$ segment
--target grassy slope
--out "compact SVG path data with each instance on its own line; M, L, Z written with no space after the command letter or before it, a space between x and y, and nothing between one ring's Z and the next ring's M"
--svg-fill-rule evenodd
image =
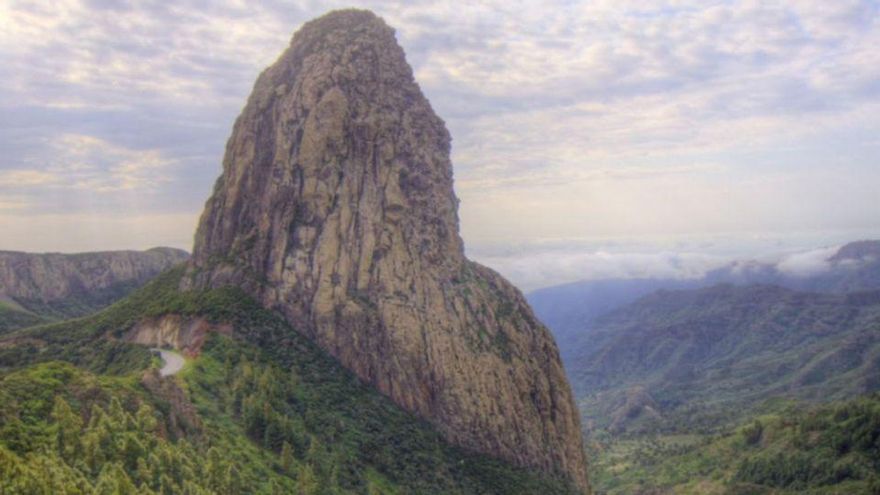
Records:
M713 435L642 435L623 439L597 435L589 446L594 460L591 476L597 493L618 494L650 493L655 494L815 494L868 495L880 493L880 394L804 410L790 403L775 413L759 416L726 433Z
M1 301L0 302L0 335L10 331L47 322L48 319L39 315L20 309L14 307Z
M234 289L183 293L176 291L181 271L174 270L95 316L16 331L0 349L0 385L6 429L0 436L0 483L8 482L12 473L43 462L83 483L131 483L146 490L160 491L162 479L156 477L151 458L183 456L193 460L172 481L178 489L223 493L236 478L238 491L329 493L574 493L568 484L482 456L471 454L446 444L429 425L398 409L388 400L363 384L283 321ZM88 423L92 407L110 410L116 398L130 417L146 406L167 431L174 431L172 403L149 394L139 382L141 371L152 363L147 350L113 340L140 318L168 313L205 316L212 320L234 323L237 339L212 336L199 356L175 380L185 388L202 421L199 431L168 440L158 434L146 439L125 427L134 423L116 410L116 431L121 439L130 434L144 447L139 455L121 451L93 466L78 466L60 454L40 460L35 458L58 444L51 435L57 428L46 390L62 391L81 390L70 381L90 382L86 396L102 398L88 401L67 393L72 408ZM83 426L82 435L103 435L96 425ZM23 445L13 440L22 436L45 440ZM145 458L148 466L139 471L138 458ZM223 475L232 466L237 466L235 476ZM36 403L29 396L39 393L44 399ZM77 367L54 363L66 360ZM50 386L40 377L49 375Z

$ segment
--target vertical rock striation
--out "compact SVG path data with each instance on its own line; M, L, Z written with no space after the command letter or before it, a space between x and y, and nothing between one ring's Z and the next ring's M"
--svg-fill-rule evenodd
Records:
M282 312L291 324L400 406L432 422L451 442L522 465L566 475L584 489L588 488L578 415L552 336L535 318L520 292L493 271L466 259L460 238L450 159L450 136L417 85L391 28L369 11L336 11L304 25L280 59L260 75L227 145L222 172L200 221L185 288L239 284L268 307Z

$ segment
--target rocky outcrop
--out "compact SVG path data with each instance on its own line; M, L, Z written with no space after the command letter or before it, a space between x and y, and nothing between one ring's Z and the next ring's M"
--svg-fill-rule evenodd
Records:
M535 318L520 292L493 271L466 259L459 230L450 159L450 136L417 85L391 28L370 12L348 10L331 13L302 27L278 61L261 74L228 142L221 176L200 220L192 260L183 288L240 285L265 305L284 314L288 321L364 380L404 408L432 422L451 442L522 465L563 474L586 490L587 478L577 411L551 335Z
M160 317L144 319L135 324L124 337L124 341L154 347L169 347L180 351L188 357L193 357L198 355L209 333L215 332L227 335L232 335L232 326L228 324L215 324L202 317L186 317L174 314L168 314Z
M0 301L41 314L66 317L78 316L113 302L168 268L184 262L188 257L187 252L169 248L156 248L145 251L124 251L69 254L52 253L40 254L0 251Z

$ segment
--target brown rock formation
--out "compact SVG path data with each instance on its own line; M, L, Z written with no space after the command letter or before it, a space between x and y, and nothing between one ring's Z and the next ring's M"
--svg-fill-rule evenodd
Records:
M188 256L184 251L167 248L156 248L145 251L121 251L67 254L54 253L38 254L18 252L0 251L0 301L40 312L58 313L57 316L77 316L115 301L161 272L186 260ZM64 307L64 300L75 300L75 307Z
M584 489L588 488L578 415L552 336L534 317L520 292L493 271L465 259L460 238L450 159L450 136L419 88L390 27L370 12L349 10L332 13L303 26L279 60L261 74L228 142L222 174L202 216L196 236L193 259L184 287L242 286L270 308L280 311L294 326L399 405L432 422L451 442L522 465L567 475Z
M216 332L226 335L232 335L232 326L228 324L214 324L202 317L185 317L174 314L168 314L160 317L143 319L131 328L124 337L124 341L155 347L170 347L180 351L185 355L191 357L199 354L209 332Z

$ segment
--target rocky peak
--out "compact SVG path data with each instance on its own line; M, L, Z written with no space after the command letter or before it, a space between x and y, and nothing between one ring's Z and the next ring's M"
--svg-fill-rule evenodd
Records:
M551 335L535 318L520 292L491 270L466 260L458 231L457 200L453 192L449 133L421 92L390 27L370 12L349 10L332 13L303 25L279 60L261 74L227 144L222 174L200 220L186 287L242 286L267 307L276 310L340 362L402 407L432 422L451 442L522 465L565 475L586 490L586 472L577 411Z

